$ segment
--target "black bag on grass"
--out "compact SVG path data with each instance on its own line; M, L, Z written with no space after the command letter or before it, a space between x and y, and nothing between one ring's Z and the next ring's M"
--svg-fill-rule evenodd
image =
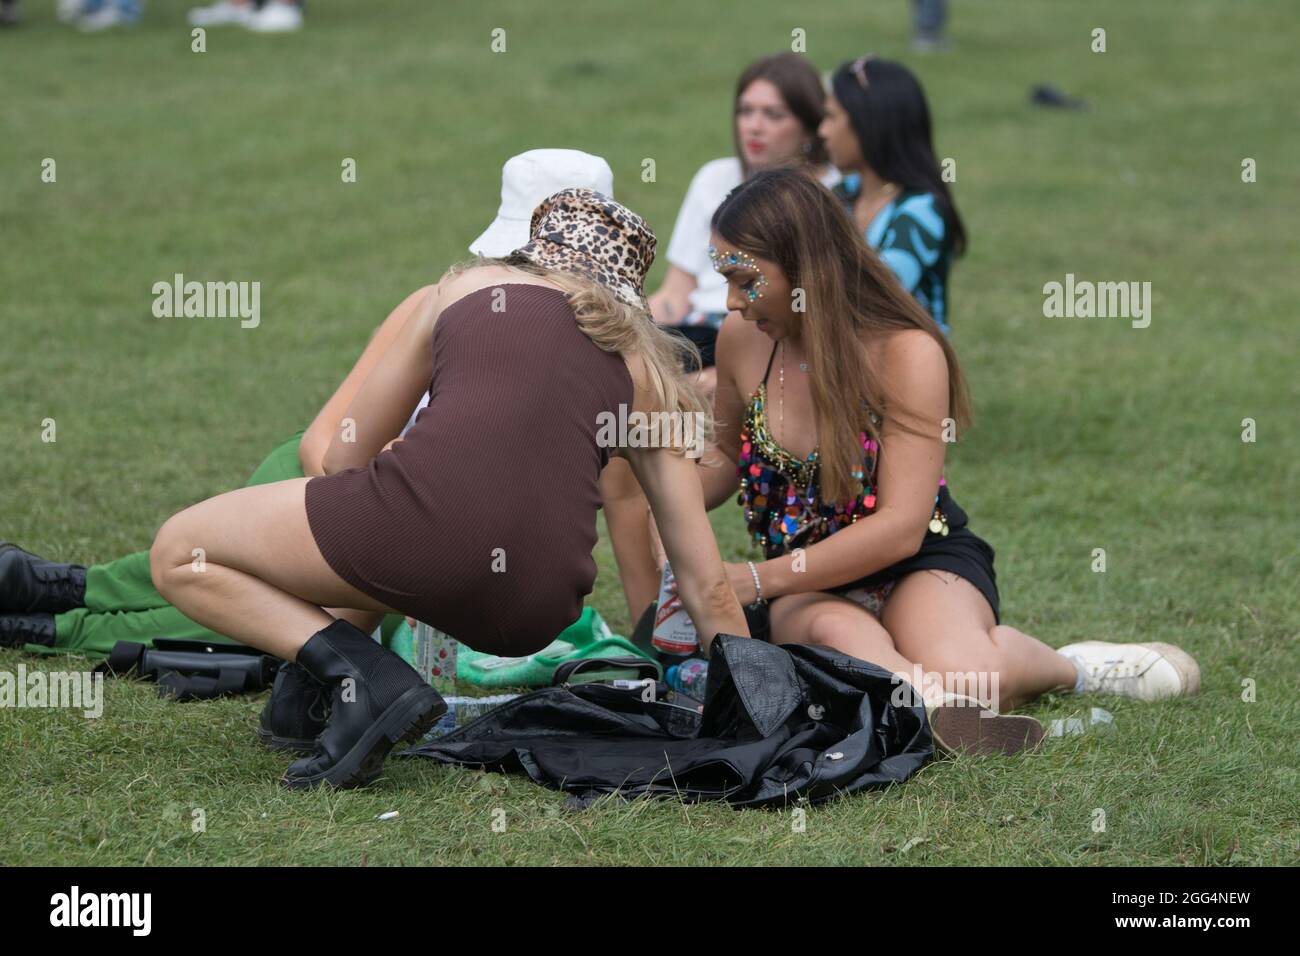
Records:
M159 682L159 696L182 701L256 692L269 687L281 662L277 657L248 646L204 641L159 638L154 640L152 648L136 642L117 641L105 662L95 670L114 676L139 678Z
M629 655L625 656L576 659L562 662L555 670L552 680L554 686L620 679L659 681L662 675L662 667L654 661L639 657Z

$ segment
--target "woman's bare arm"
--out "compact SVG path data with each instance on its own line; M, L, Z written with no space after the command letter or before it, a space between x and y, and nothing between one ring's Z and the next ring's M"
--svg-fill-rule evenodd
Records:
M713 639L719 632L749 637L746 619L728 579L704 505L703 494L695 462L669 448L634 448L627 450L629 462L650 503L667 557L673 568L684 607L697 629L703 652L707 655Z
M436 286L427 286L412 293L395 308L375 331L365 349L341 384L321 409L303 436L299 449L299 457L305 476L324 475L323 459L331 440L339 433L341 420L372 370L397 338L407 321Z
M648 301L653 318L657 323L665 325L678 325L689 311L689 297L698 284L694 276L677 266L671 264L663 281Z
M798 566L788 555L757 564L764 596L770 598L785 594L826 590L859 579L915 554L921 546L933 508L944 461L943 420L948 414L948 376L944 352L928 334L917 331L898 332L884 346L882 372L887 388L907 408L886 416L883 424L876 511L806 549Z
M683 605L696 626L704 653L708 654L713 639L719 632L749 636L746 620L729 581L704 504L699 466L679 449L663 448L628 448L623 451L648 501L668 559L673 567ZM646 378L636 359L629 361L636 387L633 405L635 411L654 411L653 397L644 384Z
M736 465L740 448L740 435L745 403L741 396L734 368L740 363L740 352L746 348L744 321L738 313L731 313L724 322L719 335L717 347L717 384L713 399L713 412L715 423L714 441L704 451L697 463L706 509L710 511L732 500L739 487ZM647 514L652 551L656 565L661 569L665 558L662 542L652 514Z
M736 369L740 364L740 352L746 348L744 322L738 313L730 313L724 322L719 333L716 348L717 383L713 405L715 431L713 444L699 460L706 508L711 510L732 499L740 486L736 468L741 443L740 436L745 403L739 389Z
M398 436L429 383L432 373L431 335L441 308L440 286L436 285L429 288L416 309L409 315L392 343L371 369L345 411L340 427L335 429L322 460L323 472L327 474L366 464Z

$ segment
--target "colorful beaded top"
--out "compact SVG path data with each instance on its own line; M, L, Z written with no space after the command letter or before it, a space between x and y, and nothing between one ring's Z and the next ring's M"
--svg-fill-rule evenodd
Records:
M741 483L738 499L751 537L769 559L789 552L792 548L809 546L876 510L875 478L880 445L864 432L858 432L863 451L862 466L853 475L863 482L862 492L847 505L821 503L818 485L819 460L816 448L806 458L799 458L777 444L771 434L766 418L767 396L766 376L751 396L743 419L738 472ZM940 504L940 495L936 495L936 506L928 529L934 534L948 535L948 520ZM947 481L941 477L941 492Z

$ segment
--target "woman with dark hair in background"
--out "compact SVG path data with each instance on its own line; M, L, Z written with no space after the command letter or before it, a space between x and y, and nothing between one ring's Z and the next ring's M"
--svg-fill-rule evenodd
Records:
M869 244L946 334L949 329L950 305L947 284L952 260L966 249L965 229L934 153L928 105L920 83L904 65L867 55L841 66L833 75L819 132L832 162L844 173L844 180L833 188Z

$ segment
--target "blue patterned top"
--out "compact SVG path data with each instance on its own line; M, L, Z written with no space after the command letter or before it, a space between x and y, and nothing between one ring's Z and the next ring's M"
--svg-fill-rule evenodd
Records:
M865 231L866 241L892 269L902 284L931 315L945 334L949 332L948 316L947 279L953 256L950 242L946 242L945 222L932 193L905 191L897 196L876 215ZM850 213L861 189L861 176L851 173L832 189Z

